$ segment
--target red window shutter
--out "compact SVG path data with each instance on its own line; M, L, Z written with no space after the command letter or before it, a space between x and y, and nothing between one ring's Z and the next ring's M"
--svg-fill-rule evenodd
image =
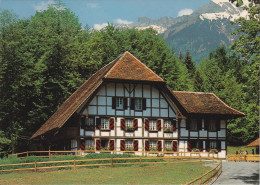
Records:
M203 141L199 141L199 148L200 152L203 152Z
M80 139L80 148L81 150L85 150L85 140L83 139L84 140Z
M114 150L114 140L110 140L110 150Z
M157 122L157 130L160 131L161 129L161 120L158 119Z
M101 140L96 140L96 150L100 150L101 148Z
M208 139L206 142L206 151L209 152L210 152L210 141Z
M145 119L145 130L149 130L149 119Z
M138 130L138 119L134 119L133 122L134 130Z
M112 97L112 109L116 109L116 97Z
M142 109L145 110L146 110L146 98L143 98L142 101Z
M96 121L96 129L101 129L101 118L97 118Z
M121 130L125 130L125 119L122 119L120 120L121 124Z
M125 151L125 140L121 140L120 143L120 147L121 151Z
M162 141L158 141L157 144L158 151L162 151Z
M138 151L138 140L134 140L134 151Z
M149 146L149 141L145 141L145 151L150 151Z
M177 141L173 141L173 151L176 152L177 152Z
M110 126L109 124L109 126L110 130L114 130L114 118L110 118L109 121Z
M124 104L123 102L124 109L127 109L128 104L127 103L127 98L124 98Z
M191 141L188 141L187 148L190 153L192 150L191 145Z
M131 110L134 110L135 108L135 98L131 98L130 107Z
M172 120L172 127L173 131L176 131L176 120Z

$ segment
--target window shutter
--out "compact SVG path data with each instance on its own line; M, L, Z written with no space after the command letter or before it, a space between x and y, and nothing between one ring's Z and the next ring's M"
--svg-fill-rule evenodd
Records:
M121 140L120 143L120 147L121 151L125 151L125 140Z
M80 139L80 148L81 150L85 150L85 140L84 139Z
M220 120L218 120L220 119L216 120L216 130L219 131L220 131Z
M134 140L134 151L138 151L138 140Z
M130 105L130 109L133 110L135 109L135 98L131 98Z
M208 126L209 122L208 119L204 119L204 130L208 130Z
M203 141L199 141L199 151L202 152L203 152Z
M135 132L137 129L138 131L138 120L137 119L133 119L133 124Z
M116 97L112 97L112 109L116 109Z
M190 119L188 119L190 118L186 119L186 130L189 130L190 128Z
M81 116L80 120L81 122L80 126L81 124L81 129L85 129L86 125L85 123L86 119L86 117L85 116Z
M96 129L101 129L101 118L96 118Z
M192 150L191 145L191 141L188 141L187 146L188 151L191 152Z
M206 142L206 151L209 152L210 150L210 141L208 139Z
M221 152L221 141L217 141L217 148L218 152Z
M96 140L96 150L100 150L101 146L101 140Z
M124 109L127 109L128 103L127 105L128 101L127 103L127 98L124 98L124 104L123 102Z
M177 152L177 141L173 141L173 151L176 152Z
M145 119L145 130L148 130L149 132L149 119Z
M161 120L158 119L157 122L157 130L160 131L161 129Z
M114 130L114 118L110 118L109 121L109 126L110 130Z
M142 109L145 110L146 110L146 98L143 98L142 101Z
M110 150L114 150L114 140L110 140Z
M121 119L120 123L121 121L121 130L125 130L125 119Z
M158 151L162 151L162 141L158 141L157 144Z
M175 131L176 131L176 120L172 120L172 130Z
M150 151L149 146L149 141L145 141L145 151Z
M202 119L198 119L197 121L198 125L198 130L202 130Z

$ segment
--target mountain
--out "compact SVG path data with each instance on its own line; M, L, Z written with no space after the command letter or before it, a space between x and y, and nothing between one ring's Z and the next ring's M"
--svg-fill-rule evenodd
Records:
M232 44L237 37L231 34L237 27L236 25L232 25L230 22L242 16L245 17L247 16L247 12L240 7L236 7L235 5L231 3L227 0L212 0L210 3L203 6L194 11L192 14L179 17L175 18L169 17L163 17L157 20L153 20L147 17L140 17L136 22L131 25L131 27L135 27L138 29L145 29L151 27L157 31L165 40L169 47L174 50L177 56L181 52L184 56L187 50L189 50L192 56L193 60L197 63L202 59L208 56L209 52L214 50L218 47L222 45L228 46ZM244 3L247 4L248 2Z

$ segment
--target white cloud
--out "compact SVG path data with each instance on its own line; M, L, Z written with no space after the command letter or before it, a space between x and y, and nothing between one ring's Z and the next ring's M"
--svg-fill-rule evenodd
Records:
M92 8L98 8L99 7L97 3L87 3L87 7Z
M119 24L123 25L122 24L126 25L134 23L131 21L119 19L117 19L116 18L115 23Z
M104 23L100 24L94 24L93 28L96 30L100 30L105 27L108 26L108 23Z
M38 11L43 11L48 9L48 5L51 4L55 3L54 2L53 0L49 0L48 2L44 1L42 1L38 4L34 5L35 10Z
M191 9L184 8L186 9L183 9L178 12L178 16L189 15L193 13L193 10Z

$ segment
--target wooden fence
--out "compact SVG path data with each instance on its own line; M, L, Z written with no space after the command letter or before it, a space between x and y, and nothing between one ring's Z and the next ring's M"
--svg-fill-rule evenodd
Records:
M229 161L233 161L237 162L241 161L250 162L259 162L260 155L244 155L240 154L242 155L227 155L227 160Z
M187 185L194 184L209 184L213 182L219 177L222 172L222 162L223 161L219 160L217 166L212 169L199 177L187 183Z
M163 151L118 151L102 150L98 151L92 150L78 150L74 151L28 151L20 153L13 154L9 154L8 157L13 156L15 156L19 158L25 158L30 156L39 157L45 157L50 159L58 156L71 155L80 156L84 156L89 153L103 153L120 154L124 153L131 154L138 154L142 156L148 156L152 155L163 156L167 156L169 155L183 157L187 156L192 157L210 157L214 158L215 154L216 153L208 152L183 152Z

